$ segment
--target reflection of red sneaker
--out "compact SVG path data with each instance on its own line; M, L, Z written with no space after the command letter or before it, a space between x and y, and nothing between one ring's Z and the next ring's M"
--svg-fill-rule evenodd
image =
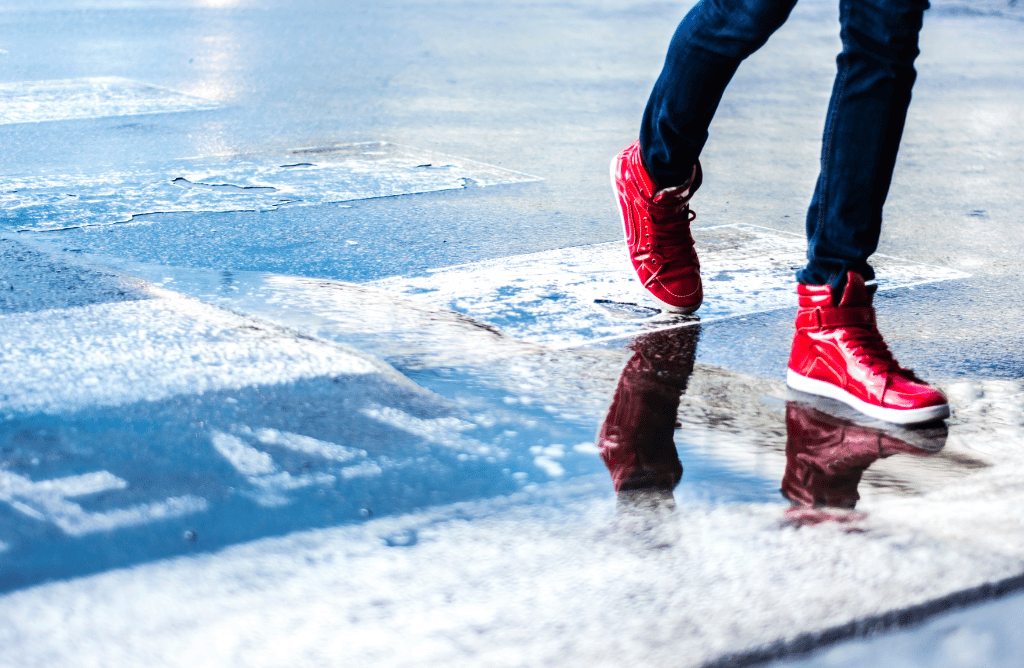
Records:
M787 433L787 465L780 491L793 504L795 515L790 518L805 523L812 514L807 509L835 508L853 509L859 499L857 488L863 473L876 460L900 453L928 456L938 451L945 443L944 433L934 434L927 450L904 441L883 430L859 425L821 412L809 406L792 401L787 403L786 419Z
M626 365L620 377L611 406L598 434L598 444L602 458L609 470L616 491L620 497L635 492L659 493L668 496L681 479L683 471L673 440L680 398L693 369L699 331L695 326L654 333L637 338L632 347L637 351Z
M702 174L699 163L695 165L693 174L688 182L678 187L668 188L656 193L656 187L643 165L639 141L635 141L616 156L611 165L612 184L616 194L625 233L625 240L637 278L653 297L670 311L690 313L698 309L703 297L699 263L690 231L690 223L696 215L689 209L689 200L701 184Z
M877 329L872 301L874 286L869 289L860 275L850 271L842 299L835 299L830 286L798 285L799 307L796 319L796 330L787 375L787 384L797 390L841 401L869 416L898 424L917 424L949 417L949 407L943 395L896 362Z

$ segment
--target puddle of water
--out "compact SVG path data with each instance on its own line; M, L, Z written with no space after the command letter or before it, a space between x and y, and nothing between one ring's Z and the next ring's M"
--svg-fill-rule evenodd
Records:
M444 619L461 646L482 657L491 647L535 647L573 637L593 644L594 631L633 618L624 657L663 651L704 664L732 651L774 657L801 643L826 643L842 628L1018 575L1024 565L1024 532L1012 509L1024 501L1021 383L970 382L949 387L957 415L946 424L910 430L872 422L831 403L787 393L782 383L697 364L701 324L636 335L625 348L595 347L561 350L520 339L463 314L373 287L284 276L135 265L133 272L162 285L141 285L149 300L4 315L5 322L39 322L38 332L17 341L25 326L0 328L0 370L19 381L3 399L10 414L0 424L0 590L23 589L4 599L5 625L18 624L18 601L89 587L127 592L138 577L150 595L165 584L227 578L241 589L301 585L303 605L275 606L291 614L313 600L340 615L330 626L348 637L390 637L381 622L419 604L421 619ZM229 605L234 595L204 589L203 606ZM501 609L501 618L481 628L478 611ZM90 573L100 575L28 589L28 585ZM508 640L508 629L527 629L528 641ZM48 398L57 409L47 416L33 398ZM437 628L408 642L429 645Z

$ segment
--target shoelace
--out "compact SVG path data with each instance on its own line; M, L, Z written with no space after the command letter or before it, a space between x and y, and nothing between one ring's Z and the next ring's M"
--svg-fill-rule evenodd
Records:
M881 335L875 328L867 326L863 327L846 327L846 340L850 345L853 353L867 366L875 371L893 373L913 377L913 373L901 367L895 359Z
M671 217L665 216L670 220L654 221L651 227L656 237L657 247L662 254L668 258L680 255L680 251L685 252L690 255L695 255L694 243L690 229L690 224L696 217L696 213L688 208L688 204L683 203L678 207ZM685 212L685 216L677 215Z

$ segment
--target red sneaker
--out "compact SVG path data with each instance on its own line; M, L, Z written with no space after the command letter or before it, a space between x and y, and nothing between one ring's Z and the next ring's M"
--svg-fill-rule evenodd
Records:
M948 403L943 395L897 363L877 329L872 301L874 286L869 289L860 274L848 272L846 288L840 300L835 300L830 286L798 285L799 308L796 318L796 331L787 373L787 384L797 390L838 400L871 417L898 424L917 424L946 418L950 415Z
M691 179L681 186L655 192L655 185L643 165L639 141L635 141L615 157L611 164L611 177L624 227L626 243L637 278L653 297L668 310L683 313L691 313L700 307L703 297L698 260L690 230L690 222L696 217L687 204L702 182L702 173L699 163L695 165Z

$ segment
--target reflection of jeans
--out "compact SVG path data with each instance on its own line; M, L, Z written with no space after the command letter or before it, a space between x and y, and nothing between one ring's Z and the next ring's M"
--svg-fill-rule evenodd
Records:
M620 500L643 500L644 495L669 497L684 473L673 440L681 396L693 371L699 332L697 326L677 329L639 336L631 345L635 352L622 371L611 406L598 434L598 445Z
M838 286L850 269L869 279L875 276L866 261L878 245L883 204L887 195L915 76L913 63L918 53L917 40L927 0L839 0L843 50L837 59L838 69L826 120L819 177L807 219L808 265L796 275L800 283ZM701 0L684 18L671 41L666 62L646 107L640 137L645 165L659 187L678 185L688 179L706 140L709 125L725 89L741 61L761 47L786 20L796 0Z

